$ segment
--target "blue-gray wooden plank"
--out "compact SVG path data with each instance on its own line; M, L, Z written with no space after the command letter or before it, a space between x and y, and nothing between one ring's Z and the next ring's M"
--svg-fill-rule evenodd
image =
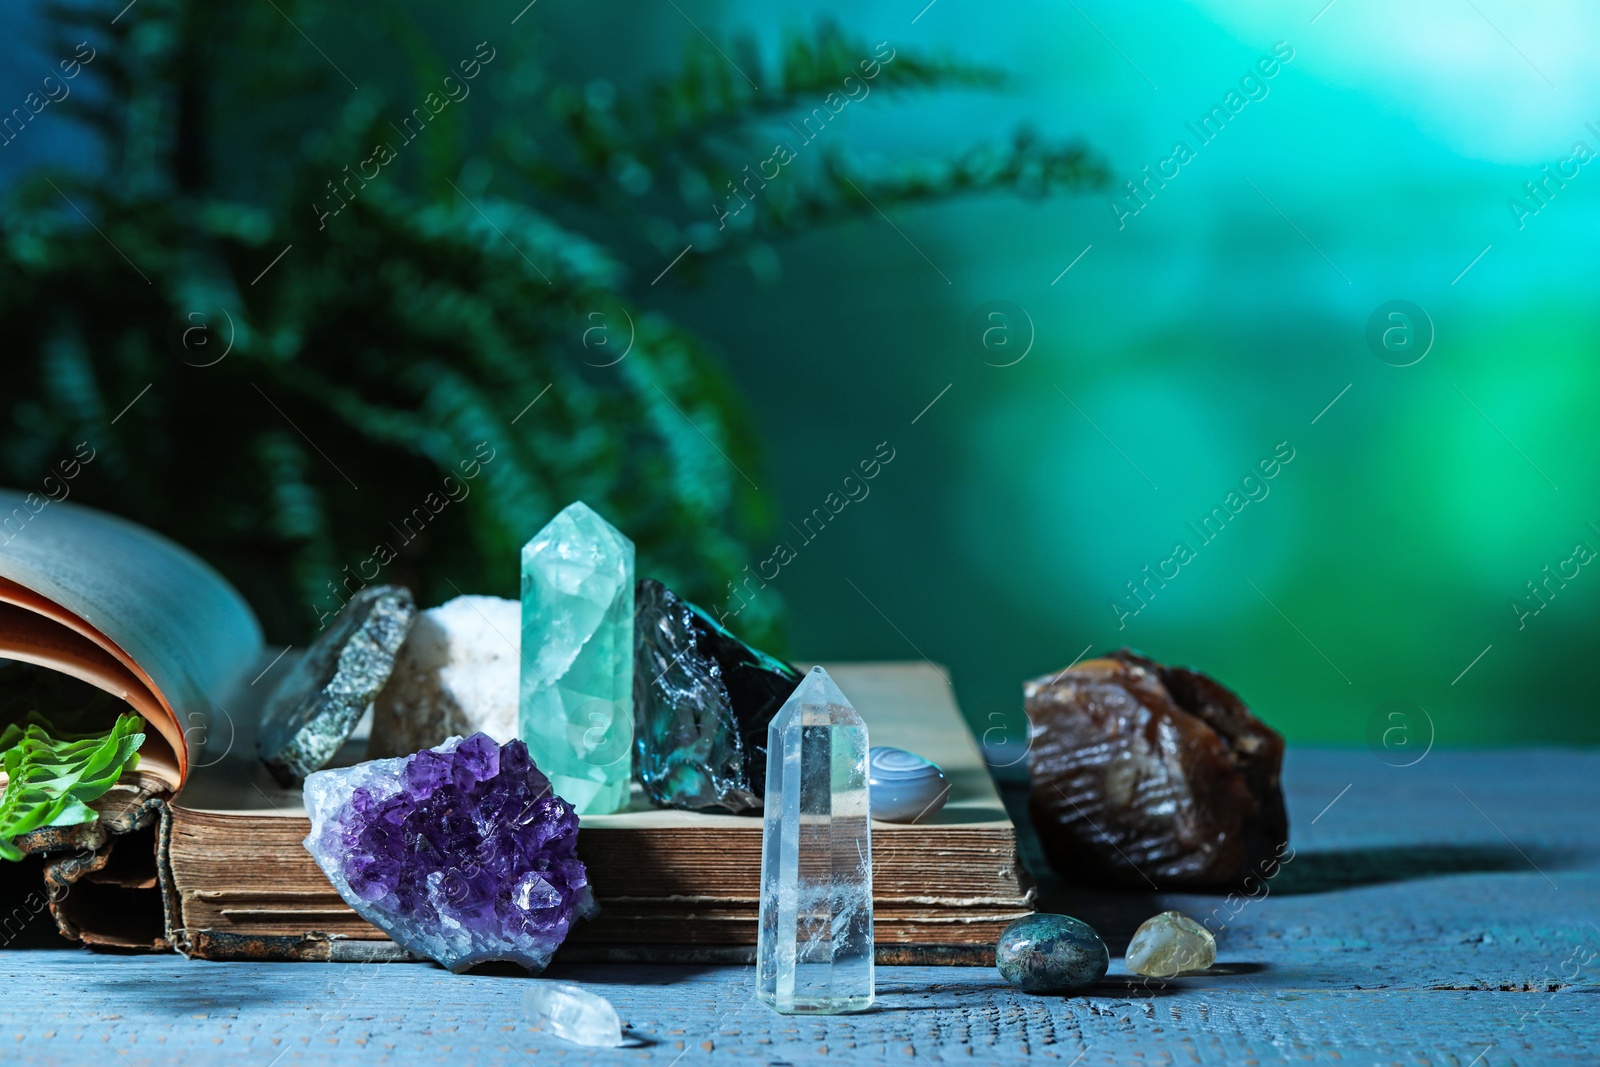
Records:
M1295 855L1256 899L1082 892L1044 878L1045 901L1093 921L1118 952L1139 920L1167 906L1226 919L1216 973L1161 985L1130 977L1116 960L1106 982L1084 996L1040 998L1017 993L988 968L880 968L878 1009L852 1017L784 1018L753 1002L749 967L568 966L551 976L586 982L607 996L647 1045L602 1053L576 1048L535 1029L520 1009L526 980L508 973L455 976L425 965L218 964L167 957L113 956L68 949L12 949L0 953L0 1061L110 1065L217 1063L527 1064L588 1062L666 1066L726 1062L816 1065L837 1062L1012 1063L1031 1057L1065 1065L1247 1063L1477 1065L1600 1063L1600 753L1560 751L1434 752L1413 768L1389 768L1367 751L1291 751L1286 771Z

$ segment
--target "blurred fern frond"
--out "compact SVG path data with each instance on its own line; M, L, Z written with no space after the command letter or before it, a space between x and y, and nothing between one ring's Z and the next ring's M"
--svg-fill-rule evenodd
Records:
M412 112L452 69L400 15L383 15L412 72L405 86L349 88L344 72L302 42L301 30L328 39L338 16L306 0L269 5L147 0L113 23L122 3L93 0L53 8L63 56L86 38L96 47L68 107L98 135L101 164L93 174L35 173L13 188L0 231L0 308L11 349L0 479L30 489L82 441L96 454L70 496L145 523L194 548L244 590L275 641L304 640L358 581L402 581L430 605L465 591L516 595L518 547L562 506L581 497L634 537L641 567L696 600L716 602L750 559L743 546L771 521L752 418L707 343L642 302L649 281L628 268L694 241L694 256L664 284L692 284L705 261L868 212L865 197L882 207L992 190L1032 194L1093 187L1104 174L1087 150L1023 135L996 147L869 170L833 146L768 194L737 228L712 227L707 205L770 140L769 125L862 77L875 50L828 25L786 41L769 71L748 39L725 47L761 88L753 88L716 47L691 46L678 73L633 92L560 84L536 58L498 52L472 90L502 79L489 128L468 124L464 107ZM870 79L875 93L993 88L996 71L901 50ZM758 643L775 640L775 597L741 615L741 634ZM399 125L414 114L430 128L415 148ZM398 157L370 175L377 144Z

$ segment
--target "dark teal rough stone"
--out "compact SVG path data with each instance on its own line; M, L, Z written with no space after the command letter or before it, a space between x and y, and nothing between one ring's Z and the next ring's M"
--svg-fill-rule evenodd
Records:
M1001 932L996 949L996 965L1002 977L1011 984L1029 993L1064 993L1088 988L1104 977L1109 967L1109 951L1100 936L1086 923L1065 915L1040 913L1013 921Z
M740 641L697 606L681 598L653 578L640 579L635 592L634 732L637 775L647 797L655 804L689 810L722 809L736 814L760 811L765 793L768 725L803 678L795 668Z

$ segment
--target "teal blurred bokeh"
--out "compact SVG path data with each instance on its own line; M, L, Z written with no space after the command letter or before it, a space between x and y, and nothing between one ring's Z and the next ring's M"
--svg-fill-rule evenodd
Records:
M958 150L1027 122L1049 136L1082 136L1116 175L1105 194L1034 202L994 198L908 211L786 244L748 269L719 268L698 291L653 295L642 263L638 291L713 341L754 406L767 454L756 481L783 516L757 560L787 541L795 555L760 595L783 598L795 659L924 657L949 667L967 715L992 744L1021 739L1020 682L1121 644L1202 669L1232 687L1293 741L1365 742L1397 701L1426 711L1411 723L1443 744L1600 741L1591 665L1600 577L1579 561L1600 546L1594 237L1600 218L1600 169L1573 162L1575 143L1600 153L1600 80L1584 48L1600 30L1600 11L1575 5L1331 3L936 3L579 5L543 0L519 22L550 36L564 76L630 82L666 68L697 33L755 32L764 42L828 16L867 39L948 51L1009 70L1007 88L899 102L882 94L848 108L826 135L864 160ZM1411 301L1425 316L1405 322L1432 342L1419 362L1368 344L1369 319L1393 300ZM866 495L809 537L797 529L882 442L894 452ZM458 10L422 4L451 40L504 39L509 4ZM1194 530L1218 506L1230 518L1210 542Z
M1420 706L1415 743L1431 723L1441 744L1600 740L1592 672L1600 578L1572 559L1576 545L1598 546L1594 251L1600 172L1572 164L1535 216L1508 206L1581 143L1600 152L1595 74L1581 47L1600 26L1593 9L1473 5L1267 4L979 4L942 0L911 23L921 4L856 4L847 19L888 38L946 47L1013 71L1010 93L851 115L856 152L956 145L1024 117L1049 134L1080 134L1108 159L1118 191L1186 143L1194 157L1119 226L1111 195L1033 204L990 200L899 217L790 252L779 285L728 277L694 304L690 320L720 340L767 427L771 485L792 517L818 504L856 458L886 438L899 452L866 501L850 505L774 584L789 603L796 649L812 656L923 656L950 666L967 714L996 740L1020 730L1020 681L1121 643L1201 668L1232 686L1292 740L1358 742L1385 728L1393 701ZM1367 345L1368 317L1394 298L1421 306L1437 336L1420 363L1393 367ZM971 343L970 315L996 299L1025 310L1037 337L1020 364ZM1191 529L1283 441L1294 455L1210 544ZM1195 556L1140 609L1127 590L1183 541ZM1254 95L1208 144L1191 129L1232 91ZM1293 55L1271 79L1240 80L1276 47ZM723 7L717 19L755 18L752 9Z

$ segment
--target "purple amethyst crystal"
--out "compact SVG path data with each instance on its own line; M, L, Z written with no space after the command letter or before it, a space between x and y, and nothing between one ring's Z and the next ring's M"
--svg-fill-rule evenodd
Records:
M579 820L571 805L554 794L520 739L502 745L480 732L412 755L312 773L305 781L304 799L313 826L304 844L350 906L408 950L430 957L456 973L488 960L510 961L541 972L575 920L597 914L585 867L575 854Z

